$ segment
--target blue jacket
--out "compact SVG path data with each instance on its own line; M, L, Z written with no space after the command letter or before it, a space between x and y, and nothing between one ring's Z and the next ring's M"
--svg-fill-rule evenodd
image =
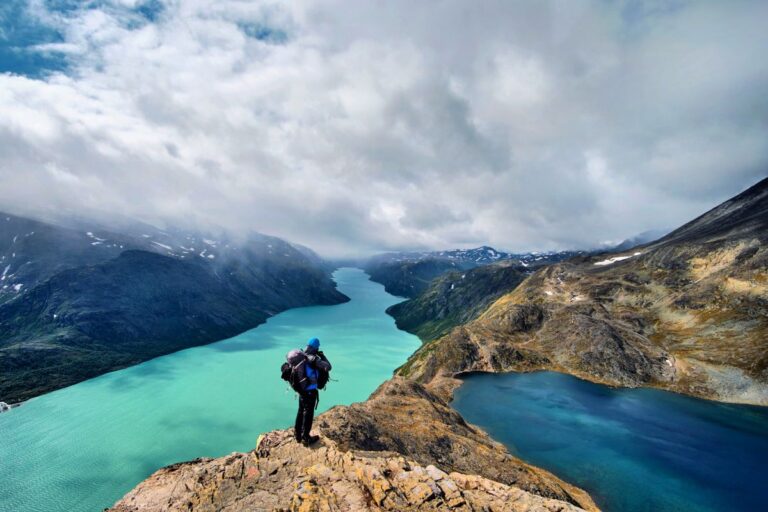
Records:
M317 389L318 371L311 365L306 363L305 368L305 372L308 379L310 383L306 388L307 391Z
M319 389L317 385L319 374L317 367L329 372L331 369L331 365L325 357L317 355L317 348L308 346L305 350L305 353L307 357L307 361L305 365L305 374L310 383L309 383L305 389L306 391Z

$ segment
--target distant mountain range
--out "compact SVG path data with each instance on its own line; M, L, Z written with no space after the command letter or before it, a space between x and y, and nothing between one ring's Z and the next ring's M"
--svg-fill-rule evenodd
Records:
M376 255L367 260L363 265L373 281L383 284L387 292L404 297L413 298L425 290L433 279L447 272L473 269L481 266L499 263L518 266L520 272L532 271L539 267L561 261L579 255L586 254L586 251L535 252L527 253L509 253L485 246L472 249L460 249L440 251L416 252L395 252Z
M495 371L553 369L598 382L623 386L652 386L719 400L767 405L768 397L768 178L737 196L661 238L623 251L581 255L541 268L521 282L517 274L502 266L487 266L476 288L474 270L457 279L456 273L447 274L414 299L389 309L401 326L420 335L425 343L398 373L425 383L447 397L456 385L455 374L470 371Z
M15 402L163 354L229 337L264 322L268 317L291 307L344 302L349 299L337 291L325 263L308 248L293 245L278 238L257 234L241 239L177 230L162 230L142 223L121 227L119 231L80 222L65 226L0 213L0 368L0 401Z

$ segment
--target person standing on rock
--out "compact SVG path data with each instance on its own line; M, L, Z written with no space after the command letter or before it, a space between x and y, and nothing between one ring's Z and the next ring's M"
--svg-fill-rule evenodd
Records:
M281 368L283 379L289 381L292 387L299 394L299 402L294 431L296 441L308 446L318 441L319 437L310 435L315 409L319 399L319 390L324 388L328 380L331 365L323 352L319 350L320 343L318 338L311 338L303 352L297 349L289 352L286 357L287 361Z

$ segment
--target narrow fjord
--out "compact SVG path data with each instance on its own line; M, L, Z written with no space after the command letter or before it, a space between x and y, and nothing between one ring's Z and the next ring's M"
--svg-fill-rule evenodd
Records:
M331 383L321 397L318 413L334 405L363 400L419 346L418 338L397 329L384 309L401 300L389 294L360 270L342 269L333 274L340 290L351 298L349 303L333 306L316 306L289 310L269 319L264 325L224 341L171 354L32 399L20 407L0 416L0 512L95 511L109 506L140 481L162 466L181 461L252 449L259 433L292 425L296 404L294 394L279 377L279 367L287 350L303 345L311 336L318 336L334 367Z

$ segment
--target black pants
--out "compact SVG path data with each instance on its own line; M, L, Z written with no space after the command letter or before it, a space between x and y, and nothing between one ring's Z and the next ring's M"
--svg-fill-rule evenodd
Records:
M295 435L297 440L306 439L309 437L314 415L314 411L318 398L318 390L310 390L299 394L299 402L295 425Z

